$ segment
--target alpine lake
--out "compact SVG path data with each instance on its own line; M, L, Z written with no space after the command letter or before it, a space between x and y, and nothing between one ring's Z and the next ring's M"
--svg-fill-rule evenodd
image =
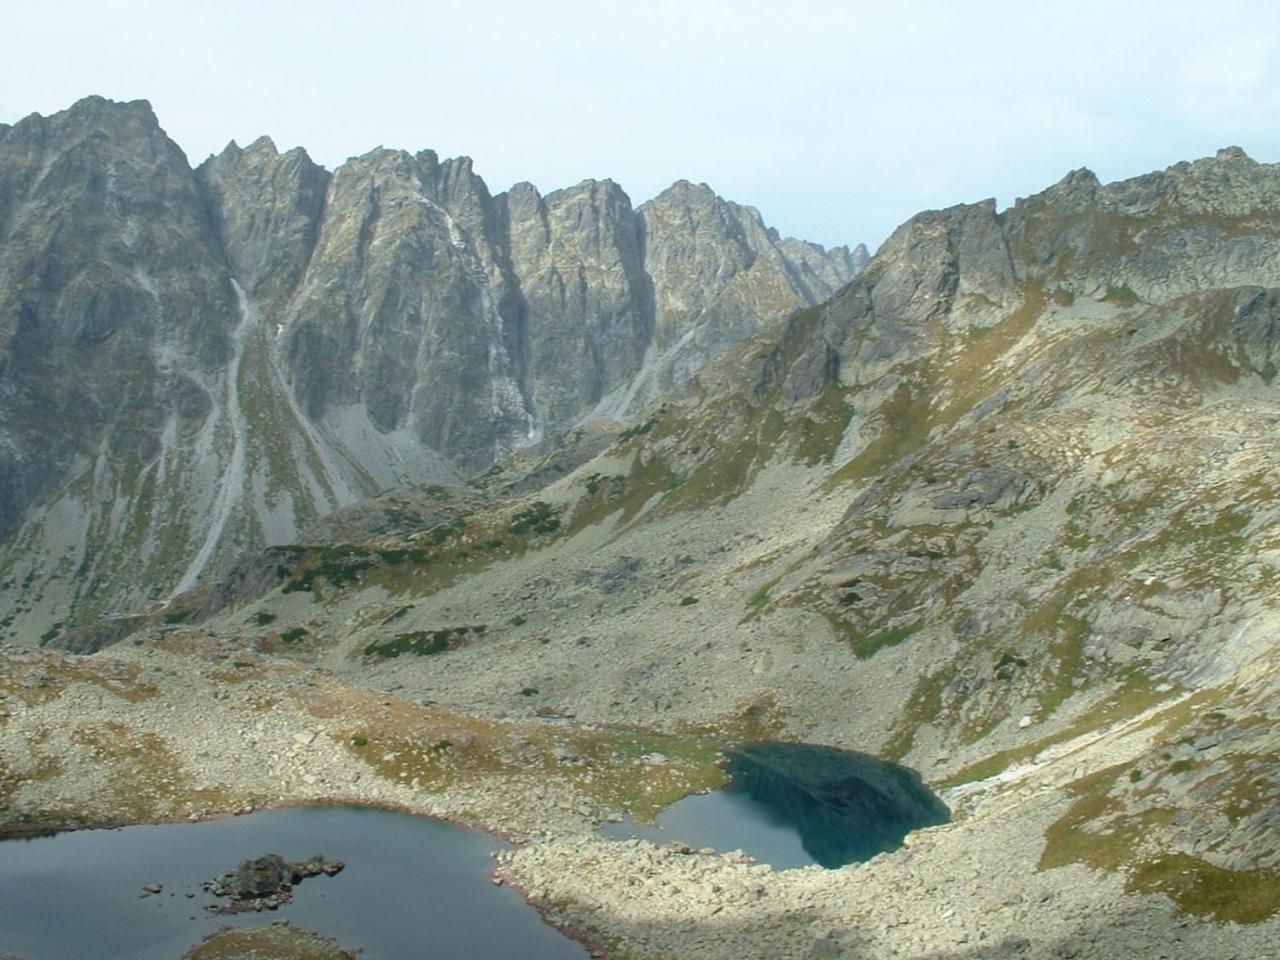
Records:
M211 821L66 832L0 842L0 954L31 960L176 960L203 938L223 928L263 925L282 920L361 950L361 960L457 959L515 955L530 960L584 960L587 949L544 922L518 891L491 882L492 854L508 845L488 834L437 820L390 811L337 805L278 809ZM909 830L947 822L948 810L913 771L861 754L805 744L759 743L726 750L724 765L730 781L723 789L682 799L646 825L627 820L602 826L602 834L613 839L639 838L743 852L780 870L813 865L834 869L898 847ZM202 884L269 850L295 861L317 854L343 859L342 873L297 885L289 902L276 912L213 913L217 901Z

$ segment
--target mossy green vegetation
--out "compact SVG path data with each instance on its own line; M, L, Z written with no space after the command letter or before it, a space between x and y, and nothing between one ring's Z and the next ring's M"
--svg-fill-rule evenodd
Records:
M910 752L919 729L925 724L936 722L942 715L944 691L955 675L955 666L948 666L919 678L916 682L906 704L895 725L892 733L882 750L883 757L894 760L900 760Z
M661 421L668 408L665 405L641 423L634 425L623 430L615 441L615 445L623 445L634 439L650 434Z
M345 950L333 941L319 935L288 926L270 925L242 929L226 928L212 935L183 955L182 960L353 960L358 954Z
M527 536L509 534L506 521L492 515L486 518L473 517L457 518L388 544L337 544L328 546L275 548L284 552L286 558L277 571L283 593L310 592L318 602L354 586L381 585L393 595L410 594L420 598L456 581L462 575L479 571L494 561L523 553L528 547ZM549 525L540 509L528 527ZM411 604L392 614L391 620L411 609Z
M831 385L810 404L799 419L787 427L788 451L792 457L811 466L831 462L843 437L856 413L853 398L863 388L853 388L837 383Z
M823 615L835 634L847 644L858 659L869 659L881 650L900 644L921 630L925 625L921 622L914 622L890 628L873 628L868 631L858 630L838 615L829 611L824 611Z
M1141 302L1140 298L1132 288L1126 285L1109 285L1102 300L1122 307L1133 307Z
M824 489L833 489L846 483L863 481L883 474L907 455L916 451L927 442L932 424L933 394L925 382L918 377L907 374L901 379L890 396L875 411L875 420L880 424L879 435L856 456L833 473L824 484Z
M405 654L420 656L429 656L443 653L458 646L468 638L482 636L487 630L487 625L479 624L431 630L419 630L397 634L389 638L372 641L363 648L365 658L393 659Z
M756 590L747 601L747 605L748 609L753 611L761 609L770 602L771 596L773 590L781 580L780 575L767 581Z
M774 457L785 431L786 421L780 412L772 407L751 408L743 403L727 404L738 409L719 409L692 441L698 449L713 449L718 455L700 458L697 466L683 478L668 500L663 503L663 510L696 510L731 501L745 491L759 471ZM721 437L712 434L710 424L739 423L738 428Z
M678 488L680 481L663 456L653 451L638 451L632 459L627 474L601 477L594 483L588 478L586 495L574 506L562 532L571 535L616 515L618 524L626 524L638 515L649 502Z
M1270 869L1229 870L1186 852L1156 850L1160 830L1170 822L1175 811L1167 807L1156 807L1138 812L1126 811L1118 789L1122 779L1134 784L1128 764L1117 764L1076 781L1070 788L1077 798L1067 813L1049 828L1039 866L1043 870L1078 862L1106 872L1125 871L1127 893L1164 893L1174 901L1178 913L1212 918L1216 922L1250 924L1262 922L1280 914L1280 873Z
M353 544L345 544L304 549L302 560L281 589L283 593L314 591L321 581L333 588L338 589L358 583L362 572L378 564L382 559L375 551Z
M560 528L561 521L557 510L544 501L536 501L516 512L508 526L508 533L519 536L529 533L540 534L552 534Z
M1128 892L1162 893L1173 899L1180 913L1212 918L1220 923L1257 924L1280 914L1280 873L1272 870L1228 870L1186 853L1171 853L1137 864L1131 870L1126 885Z

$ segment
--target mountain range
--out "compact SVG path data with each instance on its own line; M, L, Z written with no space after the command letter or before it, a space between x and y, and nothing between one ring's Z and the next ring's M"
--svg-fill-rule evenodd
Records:
M132 613L223 570L241 549L290 542L332 510L395 486L457 480L592 418L622 418L783 313L824 300L867 262L866 248L830 250L777 235L756 212L683 180L639 208L611 181L590 181L543 196L527 182L494 197L466 159L377 148L329 173L298 148L283 154L265 137L242 149L235 144L193 169L144 101L118 103L91 97L54 116L31 116L0 132L0 579L25 586L0 603L1 638L41 634L105 614Z

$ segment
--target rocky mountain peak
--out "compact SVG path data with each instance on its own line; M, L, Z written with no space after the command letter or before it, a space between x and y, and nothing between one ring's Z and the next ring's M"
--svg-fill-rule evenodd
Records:
M245 153L261 155L265 157L273 158L279 156L279 150L271 137L265 134L256 138L245 149Z
M244 290L277 307L295 290L316 239L329 175L298 147L281 156L270 138L262 136L242 150L233 141L223 152L205 161L195 172L206 194L211 215L231 271Z
M77 101L66 110L50 116L71 125L91 124L111 126L133 122L147 128L159 128L159 123L149 100L116 101L99 95L89 95ZM40 114L32 114L31 118L38 118Z
M545 208L541 194L535 185L527 181L522 181L512 185L507 191L494 198L502 214L512 220L527 221Z

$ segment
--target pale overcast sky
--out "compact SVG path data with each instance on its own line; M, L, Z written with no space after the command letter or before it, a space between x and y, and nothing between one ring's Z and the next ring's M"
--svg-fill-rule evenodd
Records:
M267 132L282 150L300 144L327 167L378 145L470 155L494 193L526 178L546 191L590 177L618 180L638 204L678 178L707 182L724 196L757 206L782 232L827 243L878 242L917 210L996 196L1002 206L1053 183L1071 168L1088 165L1105 180L1134 175L1238 143L1258 160L1280 160L1280 5L1274 0L1003 2L753 0L472 2L212 0L96 2L12 0L0 14L0 121L59 110L85 94L151 101L163 126L196 163L232 139L244 144Z

